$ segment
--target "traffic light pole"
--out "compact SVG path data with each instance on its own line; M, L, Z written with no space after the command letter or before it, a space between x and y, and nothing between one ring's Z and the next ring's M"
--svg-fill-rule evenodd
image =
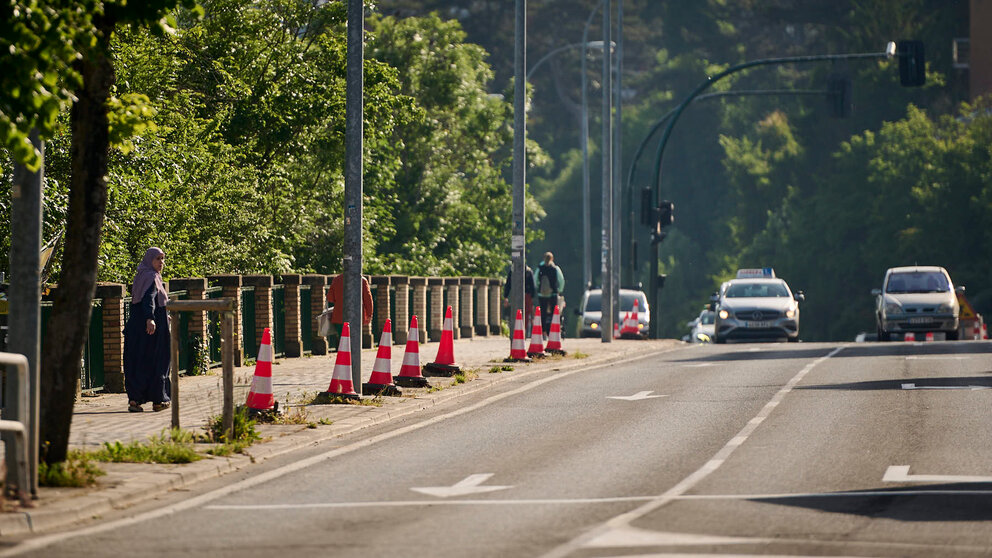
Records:
M657 150L654 180L654 197L656 204L660 201L660 189L663 154L674 127L684 110L697 96L717 82L730 75L747 69L764 66L845 60L888 58L896 55L894 43L889 43L885 51L878 53L869 53L807 56L764 59L755 60L732 66L700 83L673 111L661 139ZM649 284L649 296L651 309L650 324L650 336L655 339L659 338L660 320L659 293L660 282L658 273L659 243L653 243L653 254L651 258Z

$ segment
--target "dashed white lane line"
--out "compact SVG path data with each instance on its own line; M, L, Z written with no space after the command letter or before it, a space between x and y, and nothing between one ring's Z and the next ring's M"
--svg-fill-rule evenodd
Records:
M630 528L630 523L658 509L679 498L720 467L730 456L774 410L779 404L805 377L813 368L840 352L845 347L838 347L826 355L806 365L788 381L744 428L722 448L704 465L664 493L655 497L643 505L633 510L614 517L601 525L543 555L542 558L563 558L584 547L595 546L598 539L607 538L616 543L617 536L615 532ZM638 546L635 542L631 541L630 546Z

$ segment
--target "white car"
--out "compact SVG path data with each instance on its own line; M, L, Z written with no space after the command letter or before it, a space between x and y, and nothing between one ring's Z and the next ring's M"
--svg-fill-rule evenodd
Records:
M791 342L799 341L799 302L804 300L804 294L800 291L793 294L786 282L776 277L770 267L757 270L740 270L737 278L725 283L721 290L716 308L714 343L724 343L729 340L775 340L784 338Z
M684 340L691 343L709 343L713 340L715 329L715 320L716 312L705 308L696 318L688 322L687 325L691 330Z
M601 322L602 318L601 303L602 294L601 289L591 289L586 291L576 312L580 317L580 337L601 337ZM642 337L648 337L650 318L650 311L645 293L639 290L627 289L619 289L620 297L617 316L614 323L623 326L623 316L631 312L635 301L638 305L638 329Z
M882 289L872 289L872 294L876 297L875 312L878 340L887 341L895 334L901 337L907 333L944 332L947 340L958 340L960 306L956 295L965 291L963 286L954 287L946 269L934 266L891 267L886 273Z

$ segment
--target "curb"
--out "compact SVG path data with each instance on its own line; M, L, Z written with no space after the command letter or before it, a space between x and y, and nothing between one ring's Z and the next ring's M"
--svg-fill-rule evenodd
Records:
M381 412L335 421L329 428L311 429L299 424L299 429L256 444L246 449L246 453L223 457L208 457L189 464L102 464L108 471L110 486L99 487L86 494L53 501L43 509L25 509L0 514L0 537L35 534L65 527L73 523L96 518L108 512L123 509L149 501L165 493L243 469L253 464L331 439L351 434L360 430L446 404L465 396L481 392L510 381L517 381L542 373L589 369L641 359L680 348L680 342L659 346L652 344L644 348L570 362L555 360L537 363L554 366L541 366L486 378L480 376L470 382L413 398L394 402Z

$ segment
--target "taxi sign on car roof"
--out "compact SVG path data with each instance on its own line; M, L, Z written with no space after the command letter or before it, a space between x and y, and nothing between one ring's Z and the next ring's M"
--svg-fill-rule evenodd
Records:
M774 278L775 274L774 269L769 267L764 268L743 268L738 270L737 273L736 278Z

